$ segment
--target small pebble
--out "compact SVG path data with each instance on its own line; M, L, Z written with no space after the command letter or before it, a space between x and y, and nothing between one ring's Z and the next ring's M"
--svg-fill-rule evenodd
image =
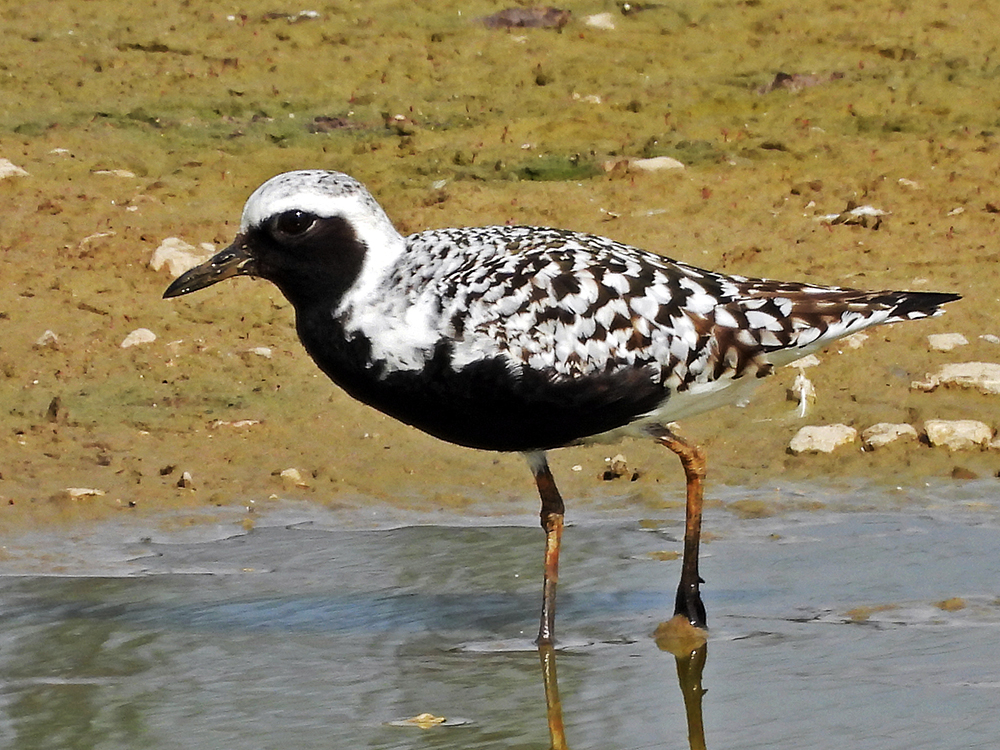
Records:
M128 348L134 346L154 342L157 337L153 332L145 328L138 328L128 334L121 344L121 348Z

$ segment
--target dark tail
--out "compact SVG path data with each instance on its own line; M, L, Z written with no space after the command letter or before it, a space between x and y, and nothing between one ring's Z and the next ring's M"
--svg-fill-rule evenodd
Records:
M940 315L943 311L940 306L961 299L961 295L950 293L928 292L888 292L874 298L872 301L882 303L892 308L892 315L886 322L910 320Z

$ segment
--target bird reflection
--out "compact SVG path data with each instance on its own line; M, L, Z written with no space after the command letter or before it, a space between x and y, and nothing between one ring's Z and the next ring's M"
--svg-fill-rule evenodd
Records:
M702 675L707 659L707 631L691 625L687 617L678 614L670 620L659 625L653 635L655 642L660 649L675 655L679 683L685 707L690 750L706 750L706 745L702 712L702 699L706 691L702 684ZM551 644L545 643L537 646L541 664L546 701L551 750L568 750L558 685L555 650Z

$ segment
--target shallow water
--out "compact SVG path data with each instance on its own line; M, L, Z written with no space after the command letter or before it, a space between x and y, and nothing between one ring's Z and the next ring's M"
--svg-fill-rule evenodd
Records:
M541 532L530 518L466 519L451 527L434 515L373 522L300 507L265 516L249 534L230 524L206 524L171 533L120 524L9 541L0 568L0 744L9 748L479 748L549 748L541 670L532 639L540 596ZM704 547L705 600L712 628L705 676L704 717L708 748L995 748L1000 729L1000 504L984 483L929 490L902 501L849 492L825 511L743 521L718 509L706 515L706 527L718 536ZM657 561L649 553L679 550L680 519L572 515L564 543L558 624L562 645L557 660L567 740L571 749L684 747L688 736L673 656L658 650L650 634L670 612L680 561ZM427 711L456 724L424 729L389 724Z

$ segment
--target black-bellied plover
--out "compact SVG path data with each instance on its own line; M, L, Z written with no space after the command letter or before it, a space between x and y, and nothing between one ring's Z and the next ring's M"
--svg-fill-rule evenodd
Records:
M399 420L449 442L480 449L524 453L541 497L541 521L546 533L543 602L538 643L553 642L555 598L564 507L545 455L554 448L637 435L653 438L680 456L688 483L683 567L674 610L699 627L707 623L699 591L698 553L705 460L701 451L670 432L670 422L743 399L757 379L842 337L874 325L934 316L959 295L927 292L865 291L720 275L601 237L551 228L503 226L430 230L403 237L363 185L343 173L299 170L275 176L255 190L244 207L239 234L231 246L174 280L163 296L180 296L236 275L260 276L274 283L294 306L299 337L316 364L350 395Z

